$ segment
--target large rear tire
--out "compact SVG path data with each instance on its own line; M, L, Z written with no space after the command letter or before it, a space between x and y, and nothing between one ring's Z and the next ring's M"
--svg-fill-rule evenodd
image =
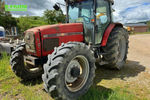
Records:
M44 86L46 91L51 94L52 97L56 99L71 100L77 99L80 96L87 92L91 85L92 85L94 77L95 77L95 60L93 52L83 43L75 42L68 42L70 43L62 44L60 47L56 48L52 54L48 56L48 60L46 64L44 66L44 73L42 76L42 78L44 82Z
M27 64L24 63L25 48L24 44L17 46L15 50L12 52L10 62L11 66L13 71L16 75L17 76L24 80L28 80L37 78L42 76L43 72L43 70L41 66L37 67L37 68L34 66ZM33 68L35 69L32 69ZM40 69L37 69L38 68Z
M123 28L121 27L115 27L112 32L111 32L109 37L108 40L107 45L104 47L102 47L103 52L107 54L105 55L103 55L103 61L107 62L108 64L105 66L109 68L121 69L125 63L127 58L128 50L128 46L129 40L128 42L129 36L128 32Z

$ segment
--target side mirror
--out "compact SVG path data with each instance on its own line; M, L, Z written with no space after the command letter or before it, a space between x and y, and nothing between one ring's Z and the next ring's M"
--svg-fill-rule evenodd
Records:
M56 3L53 7L56 11L60 10L60 8Z

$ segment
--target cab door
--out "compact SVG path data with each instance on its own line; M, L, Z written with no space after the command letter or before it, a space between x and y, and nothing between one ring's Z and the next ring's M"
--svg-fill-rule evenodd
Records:
M104 33L111 21L111 16L110 3L106 0L97 0L96 3L97 1L96 6L96 26L95 30L96 28L95 37L95 44L100 44L102 40L103 35Z

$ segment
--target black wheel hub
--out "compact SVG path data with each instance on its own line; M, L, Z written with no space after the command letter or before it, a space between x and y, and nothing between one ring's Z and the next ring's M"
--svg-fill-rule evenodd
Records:
M80 69L77 67L73 67L71 70L71 76L74 77L74 78L79 76L80 74Z

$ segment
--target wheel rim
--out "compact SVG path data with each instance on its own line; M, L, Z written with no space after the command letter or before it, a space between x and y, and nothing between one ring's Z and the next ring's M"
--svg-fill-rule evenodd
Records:
M124 36L122 36L121 40L120 38L118 45L119 43L119 47L118 50L119 48L119 52L118 57L119 55L118 61L121 62L123 61L126 53L126 40Z
M89 63L86 57L85 57L81 55L80 55L78 56L77 56L73 59L71 60L66 69L65 74L65 82L66 86L71 92L75 92L80 90L86 83L89 75ZM75 78L71 73L73 70L73 68L75 72L75 68L76 69L76 73L78 73L78 75L75 75Z

